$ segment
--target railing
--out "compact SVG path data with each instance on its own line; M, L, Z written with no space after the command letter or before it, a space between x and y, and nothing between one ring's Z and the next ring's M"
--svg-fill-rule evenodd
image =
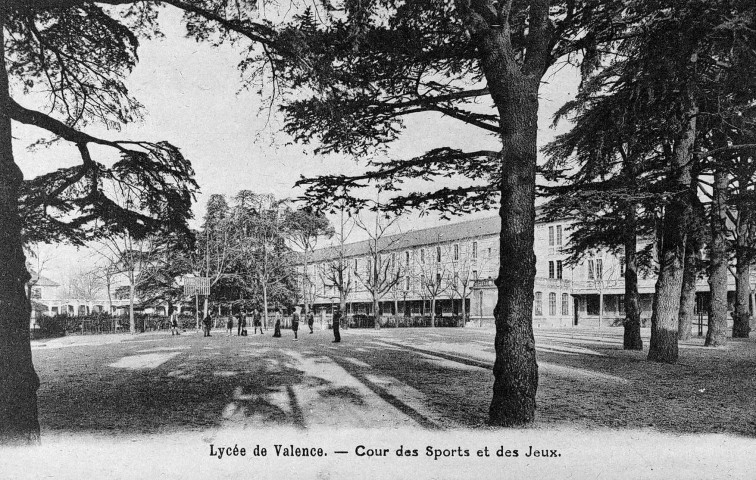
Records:
M381 328L417 328L430 327L435 323L435 327L464 327L465 323L462 316L457 315L453 316L436 316L433 322L430 316L380 316L380 323ZM349 328L375 328L375 317L371 315L352 315L347 317L347 324Z

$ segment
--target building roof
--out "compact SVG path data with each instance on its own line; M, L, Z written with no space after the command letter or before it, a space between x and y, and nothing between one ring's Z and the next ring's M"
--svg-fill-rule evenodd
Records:
M58 283L44 276L39 275L35 272L31 272L31 278L30 282L32 282L34 286L38 286L57 287L61 285Z
M479 238L488 236L499 235L501 230L501 218L497 215L489 217L453 223L447 223L438 226L387 236L380 239L378 247L378 251L385 252L397 251L415 248L427 245L446 244L465 239ZM344 256L348 258L362 256L369 254L370 240L344 244ZM308 261L316 263L338 258L338 246L332 246L315 250ZM536 223L543 223L543 207L536 206Z
M441 225L425 229L411 231L381 238L378 245L378 251L396 251L403 250L440 243L450 243L458 240L490 236L499 234L501 225L499 216L491 217ZM344 244L344 257L352 257L365 255L369 253L370 240ZM338 255L338 246L314 250L310 261L315 263L335 259Z

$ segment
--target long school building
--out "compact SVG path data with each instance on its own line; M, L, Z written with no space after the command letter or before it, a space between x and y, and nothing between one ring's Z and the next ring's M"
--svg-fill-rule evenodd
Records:
M352 287L347 299L348 314L372 315L372 296L363 281L373 269L379 251L379 280L395 280L395 285L383 295L379 303L379 315L384 316L429 316L433 304L437 316L446 317L465 314L466 326L492 325L497 293L494 281L498 274L500 220L498 216L437 226L381 238L377 246L368 241L345 244L343 250L345 273ZM619 326L624 318L624 256L598 252L588 256L578 265L568 265L563 248L568 245L570 220L547 221L536 222L534 250L536 257L533 316L534 326ZM339 293L330 280L328 273L338 261L341 251L340 247L329 247L317 250L310 255L308 271L309 298L316 313L327 314L339 300ZM649 322L656 276L648 275L639 277L639 291L643 322ZM708 283L702 278L697 285L698 294L696 323L705 330L705 312L708 306ZM730 304L734 297L734 279L730 278Z

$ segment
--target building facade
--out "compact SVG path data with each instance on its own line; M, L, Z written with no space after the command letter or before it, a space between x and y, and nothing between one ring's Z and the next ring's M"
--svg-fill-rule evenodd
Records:
M343 259L347 267L345 273L352 287L347 296L348 313L374 315L370 282L364 282L378 260L380 267L379 276L395 285L382 295L379 304L379 315L427 316L433 307L437 316L456 316L464 313L469 326L493 325L493 311L498 297L494 280L498 277L500 217L490 217L434 227L381 238L377 243L366 241L343 245ZM624 256L597 251L575 265L568 264L565 248L570 242L570 219L555 221L537 220L535 230L536 276L534 290L533 321L536 327L600 326L620 326L624 319ZM309 301L316 312L325 315L339 302L339 294L328 273L338 261L342 248L335 246L316 250L310 256L308 268ZM642 322L650 320L656 276L650 274L638 276ZM697 322L705 323L709 287L706 279L698 279ZM734 298L734 278L730 277L730 299ZM300 268L300 283L303 276Z

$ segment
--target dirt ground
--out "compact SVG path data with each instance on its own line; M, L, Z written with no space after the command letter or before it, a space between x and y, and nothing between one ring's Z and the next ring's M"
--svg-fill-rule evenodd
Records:
M158 434L228 428L281 427L304 431L311 428L419 428L432 431L460 428L484 428L492 385L493 333L490 329L421 329L345 330L342 344L331 344L330 331L302 332L297 342L288 330L281 339L269 334L245 337L229 336L217 329L209 339L192 332L173 337L168 333L71 337L33 342L34 361L42 383L39 393L40 421L44 436L75 434L116 435ZM645 361L646 352L623 352L620 329L542 329L536 331L540 379L536 429L564 428L648 430L676 434L695 433L724 433L750 437L756 436L756 341L732 339L725 348L709 349L697 338L682 344L679 365L663 365Z

